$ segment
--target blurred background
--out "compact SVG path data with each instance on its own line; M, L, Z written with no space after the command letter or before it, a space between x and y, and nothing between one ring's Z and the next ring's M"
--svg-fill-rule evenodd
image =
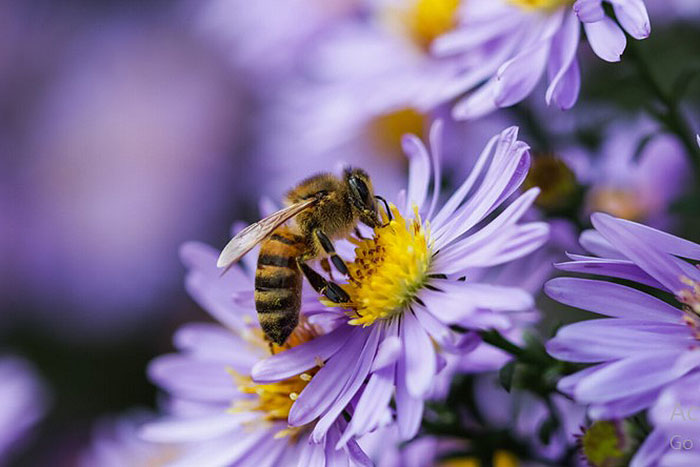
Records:
M11 465L72 465L89 442L94 422L135 407L156 408L158 395L145 376L145 366L155 356L171 349L171 334L181 322L208 319L185 294L178 248L185 240L197 239L221 248L235 219L256 220L259 199L265 195L278 202L285 190L305 176L349 163L368 168L381 192L394 194L403 184L406 165L399 146L401 133L412 132L423 136L432 120L449 114L441 107L422 113L402 104L405 95L363 101L360 97L372 67L352 71L340 54L329 60L322 45L331 33L366 20L359 0L305 0L244 2L237 0L168 1L4 0L0 1L0 327L1 374L24 376L2 401L9 407L0 417L26 425L31 432L20 440L0 440L0 455ZM447 122L445 149L446 187L461 179L488 138L508 125L518 124L536 159L529 183L544 188L537 215L562 222L561 249L572 245L591 211L602 210L660 227L695 240L700 240L700 188L689 167L687 148L673 135L663 134L645 110L652 98L633 63L605 64L585 51L582 95L576 108L565 114L544 106L541 89L528 101L473 123ZM700 110L700 55L700 7L696 1L649 0L654 32L646 42L634 45L666 89L683 86L683 112L697 133ZM558 313L550 301L540 300L546 314Z

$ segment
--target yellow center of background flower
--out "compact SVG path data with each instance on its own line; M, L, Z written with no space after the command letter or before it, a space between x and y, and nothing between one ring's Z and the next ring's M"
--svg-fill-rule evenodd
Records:
M492 461L492 465L495 467L517 467L519 464L517 457L508 451L500 450L494 453ZM464 458L457 458L444 460L439 463L439 467L482 467L482 463L477 458L471 457L466 457Z
M552 10L562 6L569 5L575 3L571 0L510 0L510 4L511 3L522 8L526 10Z
M374 238L356 241L356 260L348 265L350 281L342 287L351 297L350 304L334 304L324 301L327 305L348 307L352 310L350 324L355 325L369 326L379 319L387 319L401 313L413 299L416 293L427 281L432 256L429 235L414 206L415 219L406 220L395 206L391 204L392 221L387 223L388 217L382 212L384 226L375 228Z
M406 22L411 36L416 43L424 49L428 49L433 40L452 29L457 25L457 10L460 4L460 0L417 0L407 12L406 17Z
M231 369L227 369L233 377L241 393L255 395L256 397L236 401L229 410L230 413L237 413L255 411L261 413L261 419L268 422L287 421L293 403L312 378L318 371L320 367L316 367L306 372L282 381L266 384L258 384L253 381L250 376L240 374ZM302 320L283 346L273 345L271 349L274 353L291 348L311 340L318 335L314 327L300 317ZM275 437L279 438L291 435L293 439L304 427L290 427L276 432ZM260 334L260 343L266 347L270 346Z
M402 108L385 114L374 117L369 123L367 127L369 138L377 151L382 155L390 159L406 163L406 158L401 149L401 139L405 134L424 135L427 124L427 116L412 108Z
M587 208L588 212L604 212L620 218L635 221L642 221L646 216L646 210L637 194L629 190L614 188L594 188L589 192L587 202Z
M409 40L424 52L428 51L433 40L457 26L458 20L457 12L460 5L460 0L413 0L405 2L405 6L399 6L395 3L391 3L378 11L378 19L393 32Z
M535 202L537 206L549 210L558 210L566 207L573 201L578 189L576 177L573 172L562 159L550 154L534 156L530 170L523 184L523 190L525 191L533 187L538 187L542 190Z

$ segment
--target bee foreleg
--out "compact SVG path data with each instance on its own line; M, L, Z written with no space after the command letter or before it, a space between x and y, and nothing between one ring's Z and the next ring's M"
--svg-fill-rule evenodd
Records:
M309 266L299 259L298 263L301 270L315 291L322 294L331 301L335 303L345 303L350 301L349 295L339 286L333 282L328 281Z
M330 239L319 229L315 229L314 233L324 251L330 256L330 259L333 264L340 273L348 277L349 272L347 267L343 260L338 256Z
M323 271L327 273L332 281L334 280L333 273L332 269L328 260L328 258L322 258L320 262L321 267Z

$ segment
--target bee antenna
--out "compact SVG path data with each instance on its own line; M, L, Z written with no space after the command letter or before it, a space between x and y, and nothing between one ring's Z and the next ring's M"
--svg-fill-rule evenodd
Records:
M389 205L387 201L382 197L378 195L375 195L375 198L378 199L383 202L388 217L388 221L391 222L393 219Z

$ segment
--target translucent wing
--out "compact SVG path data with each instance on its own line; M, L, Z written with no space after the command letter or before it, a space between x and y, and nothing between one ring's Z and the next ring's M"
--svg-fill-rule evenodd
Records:
M316 202L316 197L308 200L302 201L280 210L261 220L246 227L233 237L223 249L217 261L217 267L224 268L224 272L227 270L256 245L266 238L278 227Z

